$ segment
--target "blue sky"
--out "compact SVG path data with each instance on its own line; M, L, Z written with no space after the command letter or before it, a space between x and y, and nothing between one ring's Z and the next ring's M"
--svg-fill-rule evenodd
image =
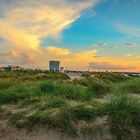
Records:
M61 0L61 2L56 0L40 0L36 1L32 0L24 1L26 0L0 0L0 49L3 55L0 55L0 64L14 64L32 67L46 68L49 60L51 59L60 60L65 67L72 69L88 70L89 67L97 70L102 67L108 68L114 70L118 70L122 71L126 70L131 71L140 71L140 0L76 0L78 1L70 0ZM93 67L89 66L91 63L96 65Z
M140 1L136 0L102 0L104 1L98 3L94 8L90 9L82 14L82 16L67 29L62 33L62 37L60 40L56 40L49 38L44 38L42 44L42 46L50 45L54 45L66 47L66 46L71 49L76 50L87 49L95 44L99 42L105 42L109 43L107 47L118 44L123 45L128 41L133 42L138 42L139 44L139 38L135 38L131 37L123 32L119 31L119 30L116 25L122 24L128 26L133 26L139 28L140 28L140 20L139 16L140 12Z

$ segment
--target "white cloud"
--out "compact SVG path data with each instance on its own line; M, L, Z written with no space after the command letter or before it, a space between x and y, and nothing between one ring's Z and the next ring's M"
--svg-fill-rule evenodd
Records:
M139 27L135 27L129 26L122 24L118 24L117 27L118 30L127 35L133 37L140 38L140 28Z
M16 63L16 59L23 59L23 63L28 64L29 59L29 64L36 59L36 63L31 65L44 65L44 63L50 59L50 53L52 58L56 58L60 54L60 58L64 55L69 55L69 49L63 49L56 47L41 48L40 45L43 37L51 37L55 38L61 35L62 31L67 28L80 17L83 11L94 6L98 0L76 0L78 1L61 0L61 2L57 0L20 0L6 0L2 1L0 0L0 38L4 38L5 44L1 44L0 48L2 53L8 53L9 56L2 57L1 59L6 59L6 63L10 62L10 58ZM18 63L22 63L22 61L18 61Z
M4 16L0 21L0 28L1 26L0 32L0 36L4 38L4 39L8 41L10 40L10 44L14 39L14 45L16 45L20 46L19 44L15 44L15 39L16 41L18 40L23 42L30 47L31 45L31 47L35 46L35 47L39 46L42 37L46 37L51 36L55 37L59 35L62 31L75 21L81 16L81 12L86 9L89 8L95 4L97 0L88 0L86 1L80 0L76 2L70 2L66 0L61 0L61 3L56 0L38 0L40 1L30 0L26 1L12 0L10 4L5 2L5 6L6 8L1 11L4 15ZM0 6L2 2L0 0ZM19 37L17 36L21 36L21 38ZM12 40L11 38L12 35Z

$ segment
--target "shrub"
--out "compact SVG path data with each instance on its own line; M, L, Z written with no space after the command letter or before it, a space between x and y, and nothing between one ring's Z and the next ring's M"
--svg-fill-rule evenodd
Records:
M82 105L75 106L71 106L67 104L59 106L51 106L54 108L47 108L44 110L40 110L33 114L27 118L27 121L30 127L32 127L36 124L40 124L39 123L43 124L47 124L52 127L52 126L58 128L64 132L68 133L69 134L75 134L77 133L76 128L78 121L81 120L88 121L95 118L95 110L92 108Z
M71 107L67 105L68 106L65 106L61 107L59 111L54 115L52 115L53 119L54 119L54 123L56 127L60 127L62 131L63 131L69 134L76 134L76 130L75 128L74 121L76 124L76 120L77 121L75 116L71 110L73 109Z
M77 105L79 106L73 107L73 110L72 111L74 115L75 115L78 120L87 120L88 121L95 118L96 116L96 110L94 108L83 105Z
M110 86L106 83L102 81L94 81L90 83L89 88L89 92L94 96L100 97L104 95L105 95L111 91Z
M44 83L44 81L40 83L39 84L39 85L41 92L46 93L54 92L56 89L57 88L53 81L49 80L51 81L45 81Z
M47 103L46 102L47 106L47 107L54 108L58 108L63 106L66 105L66 101L62 98L58 97L52 97L50 98L46 101Z
M47 124L52 127L60 128L63 131L69 134L73 134L77 132L76 131L73 124L73 121L75 121L75 117L71 112L71 108L67 106L64 106L59 109L51 109L44 111L40 111L33 114L27 118L27 123L31 129L35 124Z
M81 86L77 86L72 84L63 84L65 83L61 84L56 82L49 81L45 81L47 82L43 82L40 84L40 88L41 92L42 92L46 95L50 95L59 96L69 99L76 100L89 100L91 97L89 93L88 95L88 91L87 88Z
M112 85L114 91L112 92L119 93L140 93L140 78L136 78L134 79L133 79L123 82Z
M131 140L136 138L134 137L138 134L134 132L136 132L140 130L140 103L135 99L131 97L124 95L120 95L116 97L115 97L105 106L108 117L108 125L109 123L111 133L116 136L117 140Z
M89 79L84 79L76 80L72 81L75 83L73 84L77 84L88 87L88 91L91 96L101 97L101 96L105 95L111 91L110 83L107 83L101 80L97 80L92 78L87 78Z
M33 114L29 116L28 116L26 120L27 120L27 124L30 129L36 124L46 124L46 123L51 126L53 125L53 120L51 116L53 110L48 110L46 111L38 111Z
M59 84L56 92L56 95L60 96L58 95L60 95L68 99L77 100L89 100L90 98L90 96L87 91L87 88L80 86L76 86L72 84L61 84L60 86Z
M66 102L66 100L60 97L59 97L49 96L51 97L46 97L48 98L44 99L44 102L41 101L39 106L37 106L38 109L42 111L47 109L50 108L48 109L53 108L57 108L67 105Z
M8 88L14 84L13 80L11 79L4 79L0 80L0 90L3 90Z
M26 91L24 87L21 85L16 85L11 87L10 87L7 89L0 91L0 103L7 103L16 102L21 99L25 99L25 98L29 97L29 95Z
M9 115L9 117L8 121L11 125L15 125L16 126L18 121L22 119L24 119L24 113L22 112L17 112L19 113L16 113Z
M79 85L88 87L90 83L94 80L95 81L94 79L90 78L84 78L82 79L74 79L73 82L75 85Z
M69 134L75 134L77 133L76 128L78 121L82 120L85 121L90 121L94 119L95 119L96 115L96 113L95 109L92 108L84 105L80 105L74 106L73 107L68 105L61 107L59 111L56 113L55 113L54 117L54 121L57 127L58 125L62 130L67 132Z
M109 72L100 72L102 73L97 73L95 74L95 78L100 79L98 80L102 80L108 82L119 82L124 81L129 79L131 78L126 77L121 73L115 73L111 72L113 73Z

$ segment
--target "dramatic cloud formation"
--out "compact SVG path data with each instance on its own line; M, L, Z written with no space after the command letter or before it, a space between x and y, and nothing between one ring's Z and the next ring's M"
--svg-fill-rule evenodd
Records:
M65 48L58 45L42 47L41 45L44 38L50 38L54 40L61 38L61 34L64 30L68 28L79 19L84 12L90 9L89 14L86 18L94 18L96 12L94 12L93 8L100 0L46 0L0 0L0 64L14 64L21 65L29 67L34 67L47 68L49 60L53 59L60 60L62 65L68 68L72 69L87 70L89 67L89 63L93 61L93 69L100 68L98 69L108 68L118 70L128 68L128 70L132 69L136 70L140 70L140 67L135 68L136 65L140 64L139 57L135 58L135 62L131 60L131 56L124 56L120 58L116 57L103 56L103 54L98 53L98 48L102 47L103 49L108 47L111 44L102 41L96 44L96 49L87 49L80 51L73 51L65 46ZM136 28L128 27L122 25L117 26L119 31L132 36L140 38L140 30ZM127 42L126 46L133 46L133 43ZM119 63L122 63L123 67L119 67ZM117 64L115 66L111 64ZM88 26L87 24L83 26Z
M97 0L89 0L85 1L81 0L77 1L73 1L69 2L68 0L61 0L61 3L56 0L37 0L39 1L31 0L25 1L13 0L9 1L9 0L4 1L0 1L0 13L1 11L0 20L0 38L4 39L7 45L1 44L0 48L3 53L6 53L8 48L9 56L2 57L1 59L5 60L5 64L7 64L7 62L11 63L11 58L13 59L12 63L14 63L18 62L14 59L19 59L18 63L21 62L21 64L25 64L25 62L29 65L28 60L34 62L35 59L36 61L36 65L38 66L39 61L46 61L52 55L52 59L58 56L68 55L70 53L69 50L56 47L51 47L41 48L40 45L41 42L43 37L49 37L58 38L63 30L66 28L80 17L83 10L87 9L96 4ZM7 49L4 48L7 47ZM9 57L9 62L8 60Z
M9 10L4 10L1 12L5 15L4 16L0 21L0 36L10 43L16 46L22 47L26 47L35 48L39 47L40 42L42 37L46 37L51 36L55 37L57 36L66 28L72 23L80 17L81 12L87 8L91 7L97 1L93 0L87 0L86 2L82 1L69 3L68 1L64 0L61 1L61 3L55 0L50 1L50 0L44 1L46 0L33 1L35 0L23 1L12 0L12 1L9 7L7 2L6 8L10 7L9 8Z

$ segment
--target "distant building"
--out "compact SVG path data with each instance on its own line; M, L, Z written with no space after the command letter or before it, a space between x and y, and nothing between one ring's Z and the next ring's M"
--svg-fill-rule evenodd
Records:
M60 61L49 61L49 67L50 71L54 71L53 72L61 70L60 69Z

